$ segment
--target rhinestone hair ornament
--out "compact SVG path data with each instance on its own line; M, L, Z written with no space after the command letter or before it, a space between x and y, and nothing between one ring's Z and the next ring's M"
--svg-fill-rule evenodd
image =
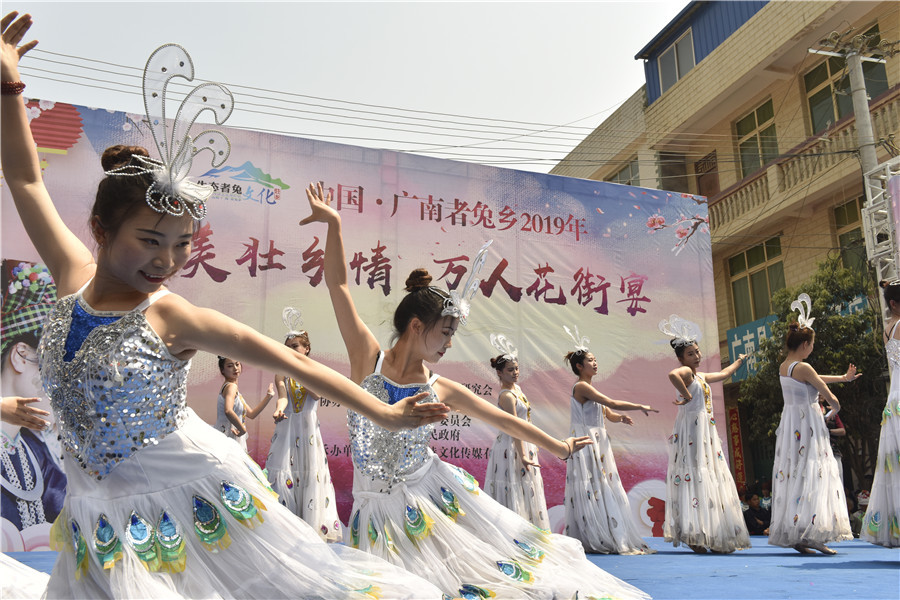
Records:
M226 161L230 153L230 141L221 131L206 130L191 138L190 129L200 114L207 109L212 112L218 125L223 124L233 110L234 101L231 92L222 85L215 83L201 84L190 91L179 106L171 127L166 121L167 85L177 77L193 82L194 72L192 60L185 49L175 44L167 44L154 51L148 59L143 76L143 95L147 121L160 156L159 160L137 155L132 157L138 164L128 164L105 172L109 176L126 176L151 175L154 181L146 191L146 202L154 211L178 217L186 212L194 219L202 219L206 214L206 202L214 191L211 186L198 184L187 179L194 156L207 149L213 154L212 167L218 167Z
M284 307L282 314L282 320L288 331L285 335L285 343L292 338L308 334L305 330L302 329L303 322L301 313L299 310L292 307Z
M477 292L480 281L477 276L485 264L488 249L493 240L488 240L480 249L473 260L471 270L461 293L457 290L449 290L449 296L445 296L444 307L440 316L451 316L459 319L460 325L465 325L469 316L471 300ZM439 292L443 297L443 291Z
M664 319L659 322L658 327L663 334L672 338L674 347L688 346L698 342L702 336L701 330L698 324L682 318L673 313L668 319Z
M518 352L516 347L512 344L508 338L501 334L490 334L490 341L494 348L501 354L503 358L509 361L517 361L518 357Z
M588 337L580 336L577 326L574 329L574 335L572 332L567 326L563 326L565 331L573 341L576 352L587 352L590 341Z
M815 318L809 316L811 311L811 299L809 295L805 293L801 293L796 300L791 303L790 307L792 311L796 310L800 313L797 318L797 322L801 328L807 328L811 329Z

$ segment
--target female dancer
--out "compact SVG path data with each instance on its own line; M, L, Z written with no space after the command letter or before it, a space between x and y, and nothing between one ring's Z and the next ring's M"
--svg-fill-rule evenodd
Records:
M589 563L576 540L544 532L484 494L470 474L437 458L430 448L431 426L398 435L384 430L362 414L347 411L354 470L354 504L351 514L349 543L433 580L448 596L515 598L569 598L607 595L622 598L641 596L641 592ZM430 284L432 278L425 269L415 269L406 281L407 294L394 312L395 344L385 352L357 313L349 290L339 214L330 206L321 184L306 189L312 212L301 224L317 221L328 223L324 264L325 279L350 361L352 379L389 404L421 390L467 416L482 420L516 438L531 442L565 459L591 442L585 438L555 439L528 422L503 411L458 384L431 372L423 362L436 363L444 356L460 323L468 317L468 302L477 288L476 272L483 266L487 245L479 252L462 292L450 294Z
M393 406L382 404L342 376L213 310L196 307L163 287L166 280L179 272L190 255L194 216L205 212L197 193L209 190L183 179L190 165L178 161L191 153L178 153L174 162L150 162L143 149L115 147L103 155L107 172L125 163L134 175L109 175L101 181L89 224L98 246L97 259L63 222L43 183L40 163L21 96L17 60L37 43L17 47L32 23L29 15L3 17L0 56L2 137L0 143L5 180L29 236L57 283L60 299L49 316L40 344L41 376L57 418L64 448L68 486L63 510L54 527L60 550L46 593L51 598L366 597L378 590L386 597L440 597L437 589L424 580L364 554L328 546L307 525L270 497L261 471L245 453L186 407L186 382L191 357L199 350L222 354L303 380L312 388L391 428L417 426L442 418L445 410L413 406L412 401ZM145 71L145 96L156 141L165 140L165 148L197 148L201 140L172 140L156 103L165 103L165 85L155 86L159 73L192 79L191 59L180 46L169 45L154 52ZM231 102L223 88L210 84L188 96L190 102L209 99L215 107ZM185 131L197 113L185 105L187 122L177 121L175 131ZM216 140L224 145L224 136L206 130L201 143Z
M484 490L498 502L542 529L549 530L550 528L537 448L534 444L512 437L501 431L492 446L485 477ZM491 334L491 344L502 353L489 361L501 383L501 390L497 405L503 410L531 423L531 408L526 397L517 383L519 375L516 349L505 336Z
M819 376L809 364L803 362L813 351L815 336L812 326L814 319L809 317L811 301L807 294L801 294L790 308L799 311L798 321L790 324L786 337L787 358L779 366L780 381L784 398L784 407L777 430L772 494L773 500L769 544L793 548L804 554L814 554L814 549L826 554L836 554L834 550L826 546L827 542L853 539L848 516L845 494L831 448L830 439L824 416L818 406L816 392L821 393L834 413L840 410L839 402L826 384L853 380L860 376L852 364L843 376Z
M291 377L276 375L275 380L279 392L274 417L276 423L266 467L269 483L279 496L279 501L314 528L325 541L338 543L342 538L342 526L338 517L334 491L317 415L319 396ZM309 357L311 347L308 332L299 328L302 324L300 312L288 306L283 310L282 319L288 329L284 344L296 352Z
M581 541L586 552L609 554L649 554L654 552L643 541L632 518L630 504L620 479L605 422L633 424L631 417L614 410L625 411L640 410L646 415L657 410L649 406L609 398L595 389L590 381L598 372L597 361L586 345L589 340L580 337L575 329L576 350L565 355L565 360L578 378L572 389L570 398L571 434L589 436L595 444L589 449L573 457L567 464L565 495L565 533ZM569 329L565 328L566 332L573 336Z
M675 402L678 407L673 432L669 439L669 456L664 531L665 540L673 543L676 547L683 543L696 553L704 553L708 550L719 553L727 553L751 547L749 536L733 477L723 456L720 439L716 430L709 384L729 378L745 361L744 354L723 370L715 373L698 373L702 355L697 343L700 337L700 326L671 314L670 319L659 322L659 330L671 338L670 342L681 365L669 373L669 380L680 395Z
M265 397L252 410L247 404L239 390L237 382L242 370L241 362L220 356L218 360L219 369L225 380L217 398L217 419L215 427L228 437L236 440L245 452L247 452L247 430L245 424L246 419L254 419L268 404L275 394L274 385L270 384Z
M885 328L886 349L891 370L891 385L882 420L877 461L871 493L860 537L871 543L891 548L900 546L900 326L900 279L889 283L881 281L885 302L892 314Z

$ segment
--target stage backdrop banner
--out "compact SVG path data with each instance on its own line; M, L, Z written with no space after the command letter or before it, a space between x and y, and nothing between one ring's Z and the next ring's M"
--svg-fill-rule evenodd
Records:
M668 437L675 417L674 392L666 374L679 364L656 324L674 312L699 324L702 330L703 371L719 371L715 302L706 199L698 196L505 169L224 127L233 147L229 159L218 169L209 168L208 153L196 156L192 177L216 188L195 238L191 258L169 287L197 305L212 307L279 340L283 339L282 308L298 307L311 337L312 357L346 374L348 363L324 281L323 262L326 230L324 224L297 225L310 212L304 189L311 182L324 182L342 218L351 292L360 315L386 349L390 345L392 311L404 294L405 279L414 267L427 267L438 285L462 291L475 253L488 240L493 239L467 326L460 327L450 351L432 369L459 382L489 402L496 402L500 384L488 361L497 353L488 341L491 333L504 333L519 348L520 384L531 404L533 421L555 437L568 435L570 393L576 378L562 358L574 346L562 327L577 328L599 361L600 372L592 384L609 397L654 405L660 414L632 413L635 425L609 424L620 475L645 535L661 535ZM140 115L34 100L28 105L48 188L66 223L93 248L86 221L101 177L100 154L112 144L140 144L157 155L150 132ZM461 466L482 481L495 430L455 413L433 431L433 449L442 459ZM352 469L344 409L323 398L318 412L343 520L347 519L351 502ZM207 422L215 422L216 398L222 382L214 355L197 355L190 375L189 404ZM3 192L2 256L37 260L5 188ZM542 451L540 459L554 529L561 528L565 463ZM274 403L249 425L251 455L264 466L273 430ZM246 367L239 388L252 406L261 399L273 375ZM715 385L714 399L721 435L726 434L721 386Z

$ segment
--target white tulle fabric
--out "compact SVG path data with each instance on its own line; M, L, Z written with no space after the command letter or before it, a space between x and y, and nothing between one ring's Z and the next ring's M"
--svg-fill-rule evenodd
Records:
M571 424L570 436L587 436L593 441L592 445L576 453L568 460L565 491L565 512L566 534L581 541L586 552L612 554L644 554L653 552L643 541L633 519L629 502L619 476L609 437L606 430L602 404L590 401L582 404L571 395L570 400Z
M318 400L311 397L303 386L289 377L284 381L288 391L288 405L285 410L286 418L276 424L266 465L269 484L279 496L279 501L309 524L328 542L339 542L343 536L342 526L338 516L334 490L317 415Z
M492 446L485 476L484 491L498 502L542 529L550 529L543 483L540 468L532 468L525 470L522 460L517 451L515 439L503 432L499 432ZM527 400L517 385L511 392L516 400L515 408L517 417L530 422ZM522 447L530 461L537 461L538 449L533 443L522 441Z
M6 600L39 598L45 590L49 576L26 565L8 556L4 553L0 553L0 597Z
M681 544L704 547L716 552L730 552L751 546L735 484L722 450L721 443L716 429L710 388L701 375L697 373L688 388L692 399L685 404L679 405L672 434L668 439L669 459L667 474L664 539L677 547Z
M371 466L378 461L388 464L408 463L416 456L400 478L366 475L357 465L358 455L354 454L354 502L346 539L350 544L432 581L449 597L521 599L646 598L646 594L613 576L588 561L578 540L540 529L494 500L480 489L476 480L464 470L441 461L419 436L371 436L375 443L356 440L370 473L379 473ZM388 389L412 388L408 392L427 391L436 398L431 383L396 385L380 374L381 355L374 372L365 379L362 385L386 402ZM358 415L348 423L357 423L361 432L369 431L363 417ZM408 440L406 444L394 445L390 440ZM380 382L381 390L372 388L373 382Z
M861 538L871 543L891 548L900 546L900 340L891 337L886 345L887 353L891 370L891 383L888 398L883 412L876 467L868 506L861 533ZM899 322L890 331L892 337Z
M852 539L845 495L835 459L832 453L829 433L817 401L817 389L790 376L780 376L780 381L784 399L784 406L780 422L776 432L776 444L772 483L772 517L768 544L785 547L820 544ZM789 365L789 375L798 363Z
M237 441L244 451L247 452L247 434L237 436L232 430L232 423L228 418L225 411L225 399L224 392L228 384L226 383L222 388L217 398L217 418L215 428L228 437ZM239 419L244 420L245 406L245 401L238 390L234 399L233 407L233 411Z

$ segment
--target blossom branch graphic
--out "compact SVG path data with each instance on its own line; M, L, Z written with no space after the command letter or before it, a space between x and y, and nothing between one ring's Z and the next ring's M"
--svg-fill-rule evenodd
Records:
M686 246L688 241L696 232L705 233L709 233L709 217L696 214L690 217L688 217L683 214L673 223L666 223L665 217L658 213L649 217L646 223L647 228L651 234L667 228L675 228L674 232L677 239L676 243L672 250L677 256ZM697 198L693 198L695 203L700 204L706 204L706 201Z

